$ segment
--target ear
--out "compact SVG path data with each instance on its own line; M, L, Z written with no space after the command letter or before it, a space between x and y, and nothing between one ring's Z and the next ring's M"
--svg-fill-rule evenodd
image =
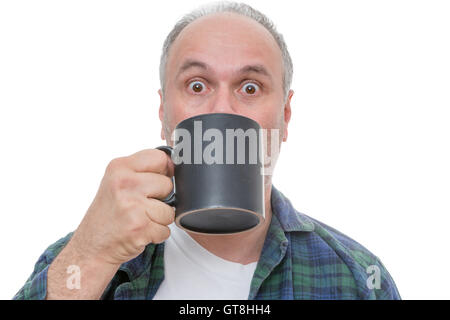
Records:
M160 90L159 88L158 93L160 97L160 101L159 116L161 123L161 139L164 140L165 140L164 129L164 120L163 122L164 116L163 99L163 95L161 89Z
M292 95L293 97L294 92L293 90L289 90L288 96L284 107L284 127L283 138L283 142L287 141L288 133L288 125L290 121L291 117L291 104L290 106Z

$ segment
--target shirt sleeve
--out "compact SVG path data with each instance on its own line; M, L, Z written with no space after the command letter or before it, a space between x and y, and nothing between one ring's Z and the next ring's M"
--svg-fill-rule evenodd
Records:
M395 283L393 279L379 258L377 258L376 266L378 266L380 273L380 284L377 288L373 288L375 299L380 300L401 300L401 297Z
M47 274L49 266L59 253L71 239L73 232L70 232L69 234L59 240L48 247L45 251L39 258L35 265L32 273L24 285L16 294L13 298L13 300L45 300L47 293Z

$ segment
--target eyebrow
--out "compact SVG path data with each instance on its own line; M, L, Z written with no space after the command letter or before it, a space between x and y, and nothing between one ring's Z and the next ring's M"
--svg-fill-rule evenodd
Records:
M265 67L261 64L256 64L252 65L247 65L243 67L236 72L239 74L244 74L253 72L256 73L263 75L269 78L271 78L270 74ZM184 72L189 69L194 68L199 68L205 70L207 70L212 69L205 63L197 60L193 60L189 59L183 63L178 72L177 77Z

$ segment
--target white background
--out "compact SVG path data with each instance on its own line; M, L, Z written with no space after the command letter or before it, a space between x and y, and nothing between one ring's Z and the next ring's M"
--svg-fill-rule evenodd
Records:
M450 7L448 1L246 1L272 19L285 38L294 63L292 115L288 141L283 147L273 183L291 199L298 210L336 228L362 244L379 257L394 278L403 299L449 299L450 187ZM178 19L204 1L19 1L0 1L0 245L0 299L10 299L24 284L40 254L52 243L77 227L94 196L107 164L111 159L163 144L159 137L160 125L157 113L159 105L159 83L158 68L163 40Z

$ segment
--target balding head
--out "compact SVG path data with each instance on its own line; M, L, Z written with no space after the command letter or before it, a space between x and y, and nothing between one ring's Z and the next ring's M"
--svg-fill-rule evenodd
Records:
M198 19L212 14L224 12L230 12L235 13L253 20L261 25L270 33L277 44L281 52L283 65L283 75L282 83L285 99L287 98L292 81L293 69L292 61L282 35L278 33L274 25L270 19L257 10L243 3L227 2L218 2L216 3L208 4L201 7L184 16L176 24L167 37L164 43L160 63L160 75L161 87L163 94L165 93L166 66L171 47L182 30Z

